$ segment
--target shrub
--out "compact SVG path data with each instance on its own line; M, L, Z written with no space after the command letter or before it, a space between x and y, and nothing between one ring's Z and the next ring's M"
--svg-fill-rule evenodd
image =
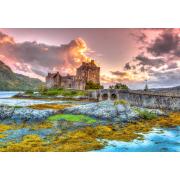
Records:
M45 85L40 85L38 88L39 93L43 93L47 91L47 89Z
M25 94L30 95L32 95L34 93L33 90L27 90L26 89Z
M87 82L85 87L86 91L88 89L103 89L103 86L99 84L95 83L91 81L90 81L88 82Z
M117 99L114 103L114 105L118 105L119 104L123 105L127 105L128 103L126 100L122 99L118 100Z
M157 114L154 113L147 110L135 109L135 110L138 114L140 117L141 118L146 120L150 120L156 118L157 118Z
M110 87L109 85L109 89L115 89L128 90L129 89L127 85L125 84L120 83L116 83L115 86L111 85Z

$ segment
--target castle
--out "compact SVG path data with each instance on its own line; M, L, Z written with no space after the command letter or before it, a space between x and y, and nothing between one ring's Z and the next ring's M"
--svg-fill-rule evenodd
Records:
M49 88L62 88L66 89L69 88L73 89L84 90L87 82L91 82L90 81L97 84L100 84L100 67L96 66L94 60L91 60L91 62L82 62L82 65L78 68L76 70L76 75L74 76L69 75L65 76L61 76L59 72L53 73L48 73L47 77L46 78L46 87Z

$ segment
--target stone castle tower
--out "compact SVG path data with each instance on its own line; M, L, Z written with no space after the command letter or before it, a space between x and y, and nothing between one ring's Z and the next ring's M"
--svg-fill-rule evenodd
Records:
M91 81L97 84L100 84L100 67L97 67L94 61L95 60L91 60L91 62L83 62L81 66L78 69L77 67L76 77L77 79L81 79L85 80L86 83L90 81Z
M47 88L70 88L75 89L84 90L87 82L92 81L93 83L100 84L100 67L96 66L94 60L91 60L91 62L83 62L81 66L76 70L76 76L71 76L69 75L65 76L61 76L59 72L55 73L48 73L48 75L46 78L46 84Z

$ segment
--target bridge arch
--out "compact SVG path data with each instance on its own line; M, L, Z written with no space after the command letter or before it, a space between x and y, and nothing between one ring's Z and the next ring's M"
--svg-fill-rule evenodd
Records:
M113 93L110 95L110 99L112 100L116 100L118 98L117 94Z
M108 98L108 93L104 93L103 95L102 93L102 100L107 100Z

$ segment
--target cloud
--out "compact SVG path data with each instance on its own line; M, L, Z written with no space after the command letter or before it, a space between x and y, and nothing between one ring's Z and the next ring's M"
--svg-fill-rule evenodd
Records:
M57 46L49 45L41 43L37 43L36 41L32 42L28 41L20 43L16 43L13 38L1 32L0 33L0 55L3 56L10 61L13 61L15 69L19 71L24 71L22 72L30 71L30 67L32 71L32 72L36 74L41 76L45 76L48 72L43 72L43 69L47 71L51 71L55 70L60 71L64 74L68 73L72 74L75 73L75 69L80 65L82 61L88 61L88 57L85 54L88 50L86 43L82 38L77 38L73 40L67 44L64 44L60 46Z
M17 62L17 63L14 64L14 68L15 67L17 71L30 72L31 70L30 66L29 65Z
M101 78L101 83L105 83L106 84L107 83L112 84L120 82L124 83L128 83L129 81L129 79L128 74L124 75L126 74L123 75L117 75L119 74L116 75L112 77L113 76L102 75ZM123 72L121 73L123 74Z
M142 65L143 66L149 66L158 68L159 67L165 64L164 60L162 59L164 58L154 58L145 56L142 54L140 54L133 60L138 62L138 66Z
M129 70L133 67L131 67L129 62L125 64L124 68L125 70Z
M125 64L124 69L125 70L127 71L125 72L130 72L134 74L137 74L139 72L148 72L150 69L155 68L159 68L164 65L166 64L165 59L162 57L150 57L146 56L142 53L138 55L133 59L133 60Z
M173 62L169 64L167 69L174 69L178 68L178 64L175 62Z
M180 37L178 33L173 31L174 30L165 30L148 46L150 47L147 47L147 51L154 55L155 56L161 56L167 54L172 54L172 55L180 57Z
M107 81L116 82L121 81L119 82L124 82L127 84L135 86L144 87L144 80L147 79L150 84L150 87L174 86L176 86L180 84L179 76L180 72L180 31L179 29L139 29L131 33L137 44L138 52L136 56L132 58L129 62L125 63L123 71L110 71L112 78L110 79L106 78Z
M123 71L111 71L111 74L116 76L127 77L128 76L128 72L123 72L125 71L121 72Z
M147 35L143 32L140 30L137 32L135 32L130 34L136 41L138 43L146 44L147 42Z
M180 80L179 76L180 72L180 69L175 69L177 70L172 69L174 70L170 70L163 72L153 72L153 78L149 80L148 84L149 83L152 87L166 87L179 86L180 84Z
M180 83L179 77L180 67L179 59L180 55L180 29L160 29L153 31L153 37L151 34L151 30L147 29L148 30L143 30L135 33L134 37L135 37L136 42L140 43L139 52L137 56L124 65L124 70L130 74L134 74L134 77L139 78L143 81L143 80L148 79L150 85L155 87L170 86L179 85ZM134 83L134 79L130 82ZM149 32L149 37L148 35Z
M0 33L0 45L7 44L14 44L15 43L13 38L1 32Z

